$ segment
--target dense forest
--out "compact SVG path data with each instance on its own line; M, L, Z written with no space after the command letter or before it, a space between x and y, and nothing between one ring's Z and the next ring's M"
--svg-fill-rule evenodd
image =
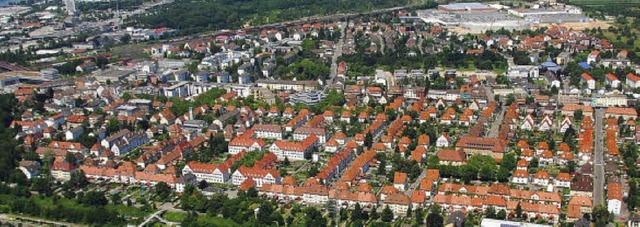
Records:
M12 122L16 106L17 108L17 101L13 96L13 94L2 94L0 97L0 137L4 139L0 143L0 181L7 182L16 182L12 180L19 155L19 151L15 148L19 143L14 139L16 134L15 130L9 127L10 123Z
M200 1L192 0L176 0L175 2L156 7L154 13L136 16L128 20L130 26L141 26L149 28L165 27L179 29L181 34L191 34L209 30L228 29L241 27L246 24L253 25L268 24L311 16L351 12L360 12L377 8L385 8L408 4L408 0L389 1L381 0L354 0L350 1L340 0L242 0L221 0L217 1L209 0Z

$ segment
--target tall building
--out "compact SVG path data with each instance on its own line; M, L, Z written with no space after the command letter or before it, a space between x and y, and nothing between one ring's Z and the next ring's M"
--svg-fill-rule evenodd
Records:
M76 11L76 9L75 0L65 0L65 6L69 16L70 14L71 16L75 15Z

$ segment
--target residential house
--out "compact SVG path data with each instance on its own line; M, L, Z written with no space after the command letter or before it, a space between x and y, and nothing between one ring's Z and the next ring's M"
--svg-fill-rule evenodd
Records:
M437 152L437 156L441 165L451 165L455 166L462 165L466 163L466 156L463 150L461 149L456 150L454 149L442 149Z
M407 174L405 173L399 172L395 172L394 175L394 187L401 191L405 191L405 189L407 186L408 181Z
M612 181L608 183L607 188L607 207L609 212L617 216L621 214L622 209L624 201L623 198L623 187L621 183L616 181Z
M292 160L303 160L311 155L308 155L313 152L313 148L319 143L319 138L314 134L310 135L299 142L286 141L278 140L273 143L270 148L270 151L274 154L281 160L287 159Z
M638 88L640 87L640 76L635 75L637 74L629 73L626 77L626 82L627 86L633 89Z

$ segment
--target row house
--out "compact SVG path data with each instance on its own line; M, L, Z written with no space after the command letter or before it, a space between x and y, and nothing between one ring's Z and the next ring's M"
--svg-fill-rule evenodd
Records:
M352 162L351 166L346 169L340 181L345 182L350 185L358 179L361 175L368 171L370 164L374 159L377 153L369 149L360 155Z
M452 138L449 136L447 132L444 132L437 138L436 143L436 147L449 147L452 142Z
M280 184L281 180L280 173L276 170L269 167L277 161L277 156L272 153L264 153L264 156L251 167L240 166L231 176L233 185L240 185L247 180L250 179L254 182L256 187L261 187L263 183L272 184Z
M569 188L571 187L572 176L570 174L566 173L559 173L555 178L555 184L554 184L556 187Z
M45 118L45 123L49 126L55 128L57 128L65 123L65 119L64 115L60 114L56 114L56 115L51 116L46 119Z
M504 197L494 196L487 196L486 198L472 197L464 195L442 194L438 194L433 198L432 203L440 205L446 211L450 213L461 210L464 211L483 211L487 206L492 206L498 210L506 210L513 213L519 205L524 213L526 219L540 217L551 221L556 224L559 219L559 216L561 212L559 207L552 204L546 204L525 202L514 200L509 200L505 201Z
M66 127L68 128L81 127L84 125L89 124L87 116L77 115L73 114L75 115L70 115L66 117Z
M144 144L150 140L147 135L144 131L132 132L131 133L128 129L124 129L106 138L101 141L101 145L107 149L109 149L117 156L123 155L136 148Z
M142 168L145 168L147 165L156 161L162 156L173 150L176 144L171 141L161 141L151 146L141 146L142 155L136 160L136 164ZM101 147L97 142L91 150L91 153L97 157L100 153L100 149Z
M608 183L607 190L607 207L609 212L617 216L621 214L624 201L623 198L623 187L621 183L616 181L612 181Z
M626 77L626 81L625 81L627 86L634 89L640 87L640 76L635 75L637 74L629 73Z
M10 125L11 129L17 126L21 126L21 131L26 133L29 134L33 134L42 132L48 127L47 123L43 120L39 119L32 121L15 121L14 119Z
M553 126L553 122L550 116L549 115L545 115L538 125L535 124L535 119L531 116L533 115L527 115L520 126L520 129L525 130L532 131L536 129L539 131L546 131L551 130Z
M638 115L637 111L633 108L627 107L608 107L605 112L605 117L608 118L612 117L617 119L621 117L626 120L631 119L636 119Z
M70 163L66 161L63 157L56 157L51 168L51 174L54 179L59 182L65 182L71 179L71 174L77 170L77 168L74 163Z
M325 147L324 147L326 152L334 153L338 151L340 145L337 141L336 139L332 138L326 143L325 142Z
M309 110L305 109L303 109L299 111L298 115L292 118L285 126L285 130L288 132L293 132L294 129L306 123L306 122L309 118L310 114L311 114Z
M319 179L321 179L328 182L345 169L346 169L348 164L354 159L355 155L355 148L351 147L339 152L334 155L328 160L326 166L315 176Z
M389 207L395 215L395 216L406 215L410 208L412 204L411 203L411 198L405 194L403 193L396 193L398 194L393 194L386 196L386 197L382 202L382 204L389 206Z
M451 165L455 166L462 165L466 163L466 156L462 148L457 150L453 149L442 149L437 152L438 159L440 164L443 165Z
M494 157L496 159L502 159L503 156L507 149L507 145L505 139L495 138L483 138L479 137L463 136L456 144L456 148L463 148L467 156L469 157L476 154L486 155Z
M44 157L47 153L51 152L54 156L59 157L64 157L68 152L84 154L89 150L80 143L76 142L56 141L52 141L45 147L41 146L36 149L36 153L41 157Z
M258 138L265 139L273 139L282 140L284 132L283 128L282 127L278 125L257 124L252 127L252 128Z
M177 118L176 117L169 109L166 109L161 112L155 114L150 118L150 122L155 124L157 123L163 125L170 125L174 123Z
M490 196L499 196L509 200L527 202L533 203L550 204L560 207L561 203L561 196L557 193L540 191L520 190L512 189L503 184L494 184L490 186L482 186L466 185L451 183L446 183L441 185L438 192L439 195L464 195L472 197L480 197L484 198Z
M242 151L253 151L257 150L258 151L263 152L265 147L265 142L261 139L256 139L240 137L236 137L229 142L228 147L228 152L231 154L236 154L241 152Z
M355 207L355 204L360 204L361 207L371 208L378 205L378 199L374 193L366 192L353 192L348 190L334 189L329 190L329 198L336 200L338 205L345 206L349 209Z
M185 175L190 173L195 175L198 182L203 180L209 183L224 183L228 181L230 177L229 171L234 162L240 160L246 153L244 151L234 155L221 164L200 163L195 161L190 161L183 169L181 174Z
M113 182L129 184L141 184L153 186L162 181L178 192L182 192L187 184L196 185L196 178L191 174L184 175L183 177L179 178L173 173L167 173L171 171L165 171L165 173L160 173L159 171L148 168L143 171L135 171L135 164L129 162L125 162L116 169L102 166L83 165L80 168L88 179L95 179L108 180Z
M592 212L593 206L593 202L591 198L590 197L578 196L573 196L570 200L567 207L567 221L572 222L573 222L584 217L584 214L591 214Z
M293 134L293 139L296 140L301 141L312 135L314 135L318 138L318 142L321 143L326 143L327 140L329 136L327 131L323 128L307 127L299 127L297 128L296 128Z
M243 166L241 166L233 173L232 178L232 182L234 185L238 185L242 184L245 180L250 179L255 181L256 187L260 187L264 184L279 184L281 180L280 175L278 171L273 169L269 170L262 169L258 168L250 168Z
M319 138L313 134L310 135L299 142L285 141L278 140L274 142L269 149L275 155L281 160L287 159L292 160L304 160L306 154L313 152L313 148L319 143Z

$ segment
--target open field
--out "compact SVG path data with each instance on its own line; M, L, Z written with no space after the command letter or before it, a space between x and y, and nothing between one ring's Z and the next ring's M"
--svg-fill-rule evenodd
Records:
M569 0L568 3L581 6L595 7L608 6L614 5L622 7L635 6L640 6L640 0L617 0L613 1L609 0Z
M135 43L133 44L129 44L120 46L113 48L113 52L114 54L123 58L150 58L150 57L147 51L152 46L148 44L139 43Z

